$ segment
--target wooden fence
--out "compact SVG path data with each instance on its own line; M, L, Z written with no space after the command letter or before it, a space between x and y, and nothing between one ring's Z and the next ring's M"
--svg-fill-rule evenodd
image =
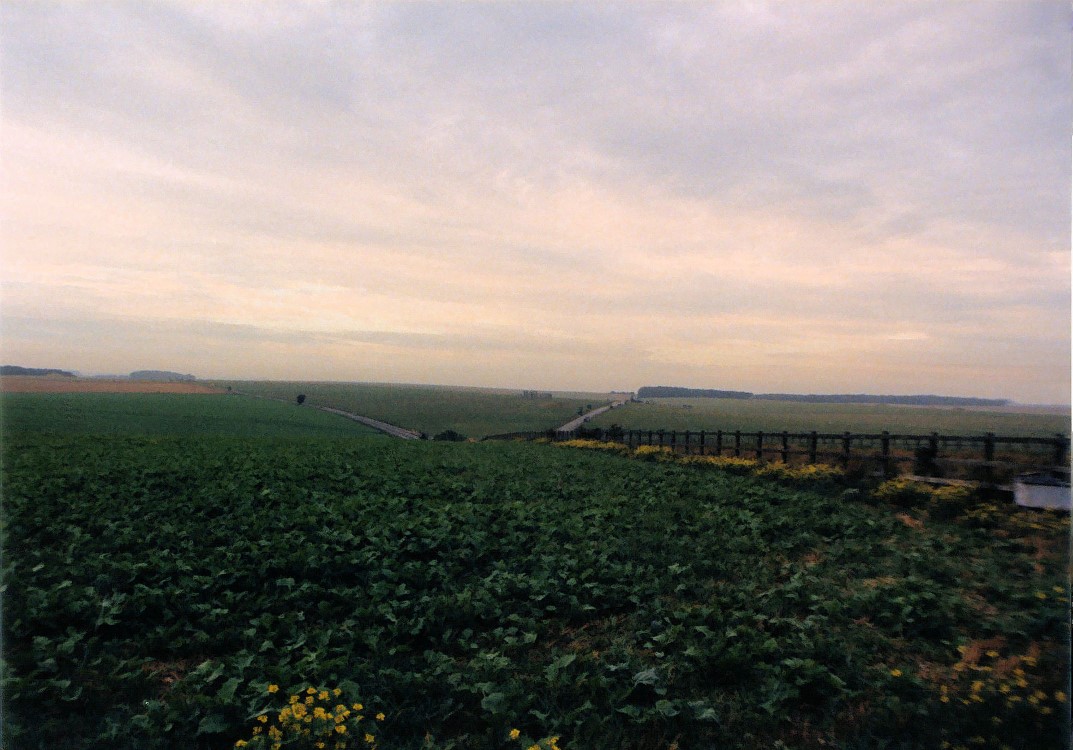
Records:
M510 433L488 439L530 439L545 437L558 441L582 438L619 442L631 447L658 446L683 454L744 457L763 461L776 460L786 463L835 463L846 467L855 462L877 463L885 475L897 474L906 464L912 464L915 473L938 477L946 475L993 481L1030 469L1069 473L1070 437L1063 434L1046 437L999 436L993 433L972 436L939 434L859 433L704 431L632 430L583 427L569 432Z

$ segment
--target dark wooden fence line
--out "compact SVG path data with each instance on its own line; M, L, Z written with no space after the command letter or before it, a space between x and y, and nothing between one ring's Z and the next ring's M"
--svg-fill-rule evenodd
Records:
M746 457L763 461L774 459L787 463L799 457L809 464L832 461L845 466L858 459L879 463L884 474L891 474L898 464L913 462L915 470L942 475L939 464L971 466L983 480L991 478L996 470L1017 466L1069 472L1070 437L1062 433L1049 437L1003 436L990 432L979 435L905 434L884 431L879 433L761 431L753 432L714 430L632 430L583 427L573 431L522 432L491 436L485 439L533 439L542 437L557 441L585 438L622 443L630 447L657 446L682 454Z

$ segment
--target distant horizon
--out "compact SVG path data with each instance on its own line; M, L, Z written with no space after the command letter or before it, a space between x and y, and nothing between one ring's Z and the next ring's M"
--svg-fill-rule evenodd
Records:
M14 366L32 369L52 369L66 371L83 378L126 378L135 372L170 372L183 375L193 375L199 382L220 381L338 383L353 384L499 390L531 390L555 393L582 393L603 394L616 392L636 394L642 387L667 386L663 383L645 383L629 388L623 386L606 388L582 387L565 387L524 385L402 381L375 379L331 378L301 377L297 378L279 378L248 376L206 376L187 370L162 367L149 368L141 367L125 371L91 371L78 368L20 364ZM1073 399L1065 402L1030 402L1004 396L982 396L970 393L942 393L935 391L890 392L851 390L788 390L770 391L738 387L731 388L720 384L670 386L697 389L712 389L747 392L758 397L774 395L813 396L856 396L901 398L906 397L933 397L957 399L1005 400L1012 406L1065 408L1073 410Z

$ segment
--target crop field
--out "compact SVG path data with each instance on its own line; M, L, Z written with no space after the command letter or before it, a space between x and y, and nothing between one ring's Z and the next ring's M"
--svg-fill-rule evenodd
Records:
M849 487L815 470L774 479L678 461L656 451L591 450L533 443L440 443L340 437L252 437L147 431L57 434L67 416L62 408L39 409L32 420L5 396L3 504L4 748L317 748L529 748L652 750L703 748L1065 747L1069 738L1067 515L999 506L983 498L940 496L902 485ZM82 423L116 425L114 416L104 416ZM220 403L269 403L226 396Z
M220 381L219 385L247 393L289 399L305 393L310 404L329 406L383 421L433 436L449 429L471 438L521 431L541 431L558 427L576 416L579 408L600 405L608 401L608 394L555 394L553 398L524 398L521 393L487 389L385 384L301 383L276 382Z
M113 379L98 379L46 376L5 376L0 379L0 392L7 393L170 393L197 394L218 393L218 390L206 384L197 382L178 382Z
M47 434L58 437L75 435L156 436L309 437L339 437L380 436L378 432L347 419L291 404L219 394L117 393L5 393L0 400L0 410L5 435Z
M970 435L991 432L1006 436L1050 436L1070 433L1070 410L1049 412L1027 409L1022 413L1012 409L992 410L916 407L870 404L820 404L759 400L698 398L694 399L651 399L603 414L591 420L590 426L603 427L618 424L626 429L706 430L743 431L836 432L873 433L885 430L894 433L925 434L933 432Z

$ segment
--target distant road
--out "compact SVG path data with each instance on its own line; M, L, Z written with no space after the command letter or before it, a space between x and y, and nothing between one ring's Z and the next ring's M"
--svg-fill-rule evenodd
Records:
M587 412L562 426L556 429L556 432L571 432L577 429L594 417L614 408L620 407L627 402L624 400L620 400L612 403L612 404L600 407Z
M311 405L309 407L348 418L397 438L410 440L421 439L420 433L371 418L355 414L331 407ZM295 402L289 399L251 394L236 390L230 392L233 394L294 404Z
M324 406L314 406L312 408L346 417L395 437L408 440L421 439L421 435L416 432L367 417L354 414L341 410Z

